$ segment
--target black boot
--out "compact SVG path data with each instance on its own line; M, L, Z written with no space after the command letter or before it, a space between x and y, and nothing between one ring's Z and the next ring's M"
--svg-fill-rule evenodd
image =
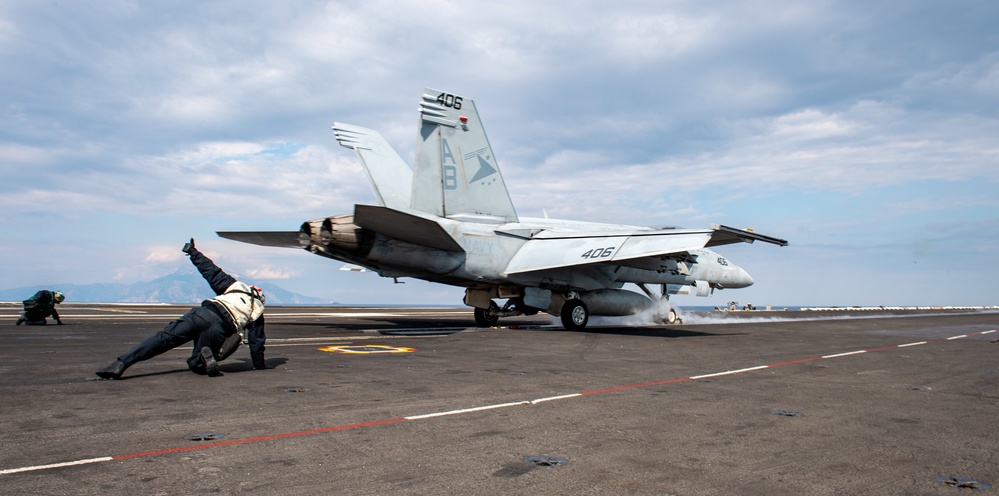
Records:
M16 323L17 326L19 326L26 321L25 317L22 315L20 315L17 320Z
M116 359L103 368L97 371L96 374L103 379L112 379L116 380L120 379L122 374L126 367L122 361L118 359Z
M200 355L205 365L205 371L208 376L215 376L219 375L219 367L210 348L206 346L200 350Z

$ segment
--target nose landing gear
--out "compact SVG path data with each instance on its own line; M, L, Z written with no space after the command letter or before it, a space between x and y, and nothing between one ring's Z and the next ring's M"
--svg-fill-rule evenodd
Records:
M643 283L639 283L638 286L651 300L659 302L659 306L656 312L656 320L664 324L681 324L682 320L676 310L669 301L669 292L666 284L661 285L661 294L657 296Z

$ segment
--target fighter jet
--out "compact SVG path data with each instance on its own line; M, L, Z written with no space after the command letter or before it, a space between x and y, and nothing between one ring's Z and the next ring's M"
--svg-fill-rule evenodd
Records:
M474 308L475 321L481 328L496 325L499 318L545 312L559 317L566 330L583 330L592 316L622 316L652 310L662 322L676 322L678 313L668 303L669 295L690 292L706 297L716 289L745 288L755 282L747 272L708 247L758 241L786 246L788 241L718 224L702 229L633 226L541 218L520 218L516 212L473 100L452 92L424 89L419 106L419 124L415 164L411 170L380 134L372 129L334 122L333 133L339 144L356 152L373 187L378 205L355 204L353 212L305 221L298 231L266 232L217 232L221 237L257 245L302 248L312 253L367 269L389 278L408 277L465 288L464 303ZM622 289L628 283L634 284L641 292Z

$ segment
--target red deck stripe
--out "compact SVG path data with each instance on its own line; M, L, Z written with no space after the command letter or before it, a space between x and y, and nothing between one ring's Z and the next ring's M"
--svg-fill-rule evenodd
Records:
M361 428L400 422L407 420L401 417L390 419L373 421L294 432L229 441L214 443L180 447L161 450L144 452L122 455L112 456L112 460L120 460L190 451L196 450L251 443L270 440L281 439L323 433L337 431Z

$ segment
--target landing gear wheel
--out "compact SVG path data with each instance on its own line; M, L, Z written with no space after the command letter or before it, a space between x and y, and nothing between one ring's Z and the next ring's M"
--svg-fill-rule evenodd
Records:
M489 309L474 308L474 317L477 326L485 328L492 327L497 324L499 317L497 313L499 308L494 303L491 304Z
M668 313L667 318L667 323L670 324L676 324L680 322L680 321L675 310L671 308Z
M588 322L588 318L589 314L586 305L580 299L572 299L565 302L562 308L560 317L565 329L571 331L580 331L584 329Z

